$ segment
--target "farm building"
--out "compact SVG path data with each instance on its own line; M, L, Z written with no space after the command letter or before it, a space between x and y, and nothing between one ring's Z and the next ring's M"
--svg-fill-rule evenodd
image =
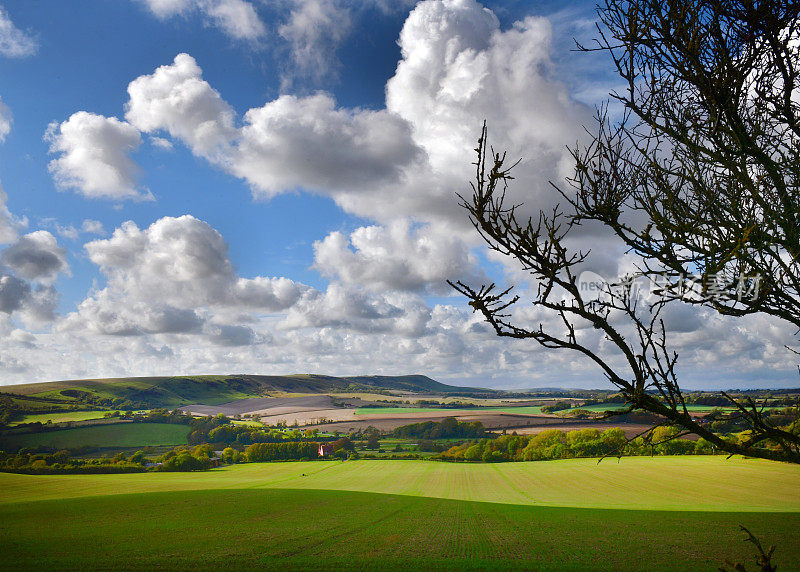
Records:
M333 445L331 444L324 444L324 443L319 445L319 455L320 457L324 457L333 453Z

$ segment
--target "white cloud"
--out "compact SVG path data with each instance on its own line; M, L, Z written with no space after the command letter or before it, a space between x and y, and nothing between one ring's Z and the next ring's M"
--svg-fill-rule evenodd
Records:
M254 41L264 36L266 29L252 4L243 0L203 0L198 3L201 9L214 24L220 28L229 36L236 39Z
M326 78L335 77L340 64L336 58L336 50L341 41L349 34L352 26L349 6L333 0L296 0L286 22L279 27L278 34L287 41L291 59L294 65L288 77L284 78L284 83L289 84L292 76L306 76L318 81Z
M50 232L40 230L22 236L13 244L0 253L0 261L13 270L17 275L29 280L50 283L61 273L69 271L66 259L66 251L58 245L56 238Z
M380 295L373 295L332 283L324 292L309 291L290 309L280 327L287 329L318 328L332 328L360 333L390 333L401 335L419 336L423 334L429 317L429 310L424 301L418 297L392 293Z
M478 263L465 243L456 236L438 231L435 227L429 225L416 229L411 228L407 221L399 221L386 227L380 226L361 227L347 236L340 232L333 232L322 240L314 243L315 261L313 266L324 275L345 284L362 286L375 291L398 290L428 292L440 294L453 293L445 281L461 279L471 283L482 282L486 279L478 268Z
M102 222L96 220L90 219L84 219L81 226L81 231L88 234L93 234L101 236L106 234L106 232Z
M193 0L142 0L152 13L157 17L163 19L186 13L187 11L191 9L194 3Z
M172 64L131 82L127 119L143 131L164 130L187 143L192 150L247 181L258 198L301 189L331 196L348 212L387 222L401 216L468 229L466 215L458 206L453 192L464 190L472 176L473 151L483 118L487 118L493 143L524 159L517 169L517 178L525 182L512 189L513 198L523 197L531 210L552 205L556 195L548 181L560 181L569 171L570 159L566 147L582 136L581 123L591 117L588 108L571 100L549 60L550 26L545 18L528 18L503 31L493 13L473 0L426 0L410 13L399 39L403 57L387 86L386 109L377 111L337 107L332 97L322 92L305 98L285 95L245 113L241 129L236 129L234 113L218 92L201 79L201 71L192 57L181 53ZM314 27L298 24L298 30Z
M8 106L0 99L0 143L4 142L9 133L10 133L13 121L13 116Z
M174 149L173 144L168 140L164 138L155 136L150 136L150 143L155 147L162 150L166 151L170 151Z
M49 168L57 185L63 188L73 188L86 197L116 199L153 199L150 194L136 187L136 179L139 169L137 164L128 156L140 146L141 138L136 128L126 122L82 111L74 114L62 124L52 123L45 134L45 140L50 143L50 152L60 156L50 162Z
M38 49L38 44L32 36L20 30L14 25L5 9L0 5L0 54L10 57L25 57L35 54Z
M202 79L202 72L194 59L187 54L178 54L172 64L159 67L153 74L141 76L130 83L128 87L129 101L126 105L126 119L140 131L151 133L164 131L186 143L195 154L211 159L217 158L236 134L233 123L235 114L232 109L209 84Z
M252 3L244 0L142 0L148 9L158 18L165 19L180 15L185 16L195 10L200 12L208 25L216 27L231 38L238 40L256 41L265 35L266 29Z
M350 110L338 108L328 94L319 93L313 96L302 98L286 95L246 113L239 140L230 160L230 171L250 182L257 196L272 196L288 190L303 188L331 195L342 189L369 189L401 177L401 167L415 161L419 152L411 140L407 124L398 117L384 111Z
M76 312L68 316L62 327L71 330L85 327L96 333L114 335L129 335L149 333L204 333L223 344L244 339L242 330L228 328L237 325L223 323L226 316L237 311L254 312L274 312L284 310L298 301L308 287L284 278L257 277L250 279L237 276L229 259L227 244L219 233L204 222L186 215L178 218L163 217L144 230L130 221L117 228L110 238L86 243L85 248L91 261L99 266L109 284L82 302ZM254 342L261 338L254 336L249 339Z

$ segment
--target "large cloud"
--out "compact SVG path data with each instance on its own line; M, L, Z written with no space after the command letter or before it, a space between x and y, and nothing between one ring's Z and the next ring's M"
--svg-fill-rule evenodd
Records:
M296 303L309 288L284 278L257 277L250 279L237 276L229 259L227 244L219 233L206 223L186 214L179 218L163 217L144 230L129 221L116 230L110 238L87 243L85 247L91 261L98 265L108 281L108 285L90 296L79 305L78 311L68 316L61 328L71 330L86 328L99 334L122 335L181 333L203 333L225 344L248 339L252 341L259 338L224 322L228 315L237 316L243 312L274 312L284 310Z
M38 44L33 36L20 30L14 25L5 9L0 5L0 54L9 57L25 57L35 54L38 49Z
M256 41L263 37L266 31L265 27L252 3L244 0L142 0L149 10L158 18L165 19L179 15L186 15L195 10L200 12L208 24L218 28L230 37L237 40Z
M347 236L340 232L334 232L314 244L315 260L314 267L324 275L345 284L362 286L375 291L400 290L426 292L440 294L453 292L445 281L461 279L471 283L484 281L485 277L478 268L478 263L464 242L451 234L443 233L429 225L412 230L407 222L400 221L387 227L379 226L361 227Z
M270 196L293 189L303 188L327 194L344 189L370 189L402 177L401 168L413 162L420 154L411 139L408 125L398 117L384 111L349 110L337 108L332 98L324 93L308 97L282 96L260 108L248 110L236 149L231 156L231 171L248 181L259 196Z
M528 18L503 31L493 13L472 0L430 0L420 3L408 17L399 40L403 57L387 86L386 109L377 111L339 108L331 96L321 93L308 97L282 96L244 114L244 126L236 131L231 110L214 89L202 80L196 61L182 53L173 64L132 82L127 119L145 131L162 129L187 143L196 154L210 158L251 185L257 197L270 197L283 192L304 189L331 196L348 211L383 221L406 215L421 220L447 221L466 229L466 219L454 200L454 191L463 190L471 176L470 160L482 119L487 118L495 144L525 159L517 170L532 209L553 204L555 195L548 182L568 175L569 157L565 147L581 136L580 123L589 117L589 109L571 101L565 87L559 82L549 59L550 26L545 18ZM186 113L183 83L189 82L199 114ZM159 90L138 89L160 77ZM312 24L298 24L297 31L309 28ZM298 19L304 7L297 7Z
M51 123L44 137L50 144L50 152L60 155L51 161L49 167L57 184L64 188L73 188L85 196L93 198L128 199L151 199L150 193L137 189L136 179L139 168L129 155L139 147L142 138L136 128L118 119L81 111L74 114L62 124Z
M553 69L549 58L550 26L545 18L528 18L503 31L493 13L473 0L426 0L410 13L399 38L403 58L387 85L386 108L378 111L338 107L332 96L322 93L304 97L285 95L244 113L242 126L237 128L235 112L202 77L202 70L189 54L179 54L173 62L131 82L125 118L140 131L165 133L186 143L192 151L248 182L256 197L270 197L283 192L306 190L333 197L346 211L385 222L404 216L468 229L467 221L453 194L464 189L472 176L473 149L483 118L487 119L494 143L525 159L516 172L524 187L522 194L532 209L550 206L556 199L548 181L564 179L570 163L566 147L580 137L582 120L589 118L588 109L572 101ZM306 8L316 14L329 3L309 3L296 6L298 17ZM313 26L308 23L296 26L299 31Z
M126 106L126 119L139 130L149 133L163 131L183 141L198 155L213 159L218 155L235 135L233 110L208 83L202 79L202 72L193 58L187 54L179 54L170 65L161 66L152 74L139 77L128 85L129 101Z

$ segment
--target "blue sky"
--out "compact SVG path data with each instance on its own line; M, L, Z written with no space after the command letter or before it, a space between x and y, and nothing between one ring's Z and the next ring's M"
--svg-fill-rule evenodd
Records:
M454 198L469 182L474 142L485 117L494 142L524 160L518 171L520 198L533 208L547 207L556 200L548 182L569 175L568 146L581 139L593 110L617 84L601 54L575 54L572 39L590 40L594 23L593 3L451 0L346 2L339 0L82 0L37 2L0 0L0 183L7 197L0 209L0 351L0 383L127 375L225 373L427 374L445 381L496 387L604 386L603 378L589 364L525 344L497 340L444 284L446 278L527 282L514 263L487 255ZM731 323L715 315L676 312L675 319L689 387L722 387L797 384L793 365L780 350L787 332L769 322L751 320L741 335L731 335ZM613 275L623 264L614 243L595 240L600 274ZM523 310L521 319L544 320Z

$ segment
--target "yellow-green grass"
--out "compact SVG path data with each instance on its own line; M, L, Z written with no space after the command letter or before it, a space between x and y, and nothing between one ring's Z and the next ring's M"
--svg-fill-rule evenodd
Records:
M78 448L83 446L100 447L130 447L186 444L190 429L186 425L154 423L132 423L115 423L35 433L3 435L0 439L0 448L16 449L22 447L32 447L45 446L60 449Z
M766 542L777 545L776 564L789 571L800 559L800 515L796 513L725 513L637 511L543 507L326 490L266 489L258 490L215 490L121 495L0 505L0 550L4 569L165 569L169 570L262 569L426 569L715 570L728 559L752 563L752 546L743 542L737 525L742 521Z
M744 542L737 525L744 523L767 544L777 544L776 561L784 570L800 560L800 467L751 459L711 457L657 457L598 462L587 460L494 464L453 464L417 461L363 461L247 464L200 473L39 476L0 474L0 551L5 569L263 569L418 569L434 569L715 570L727 559L752 563L752 546Z
M520 406L516 407L511 405L509 406L503 406L481 407L460 409L425 407L361 407L356 410L356 415L388 415L404 413L423 413L451 415L463 415L471 413L503 413L527 415L534 415L541 414L541 406Z
M45 423L48 421L55 423L73 421L80 421L103 418L104 415L110 412L107 410L96 410L92 411L79 411L59 412L35 414L27 414L9 424L13 426L25 423L33 423L38 422Z
M604 403L600 404L595 404L583 406L579 406L573 409L581 409L589 411L598 412L610 411L623 409L626 405L623 403ZM731 409L731 407L719 407L704 405L691 404L686 406L687 410L691 412L709 412L715 409Z
M199 473L155 473L141 474L40 476L0 474L0 503L114 494L119 492L142 493L186 490L276 488L338 490L454 499L507 504L615 509L731 511L742 512L800 512L800 466L760 460L714 456L677 456L673 457L639 457L605 460L599 464L593 459L488 464L452 463L406 460L323 461L245 464Z
M236 420L234 419L229 422L234 425L254 427L263 427L266 425L260 421L254 420Z

